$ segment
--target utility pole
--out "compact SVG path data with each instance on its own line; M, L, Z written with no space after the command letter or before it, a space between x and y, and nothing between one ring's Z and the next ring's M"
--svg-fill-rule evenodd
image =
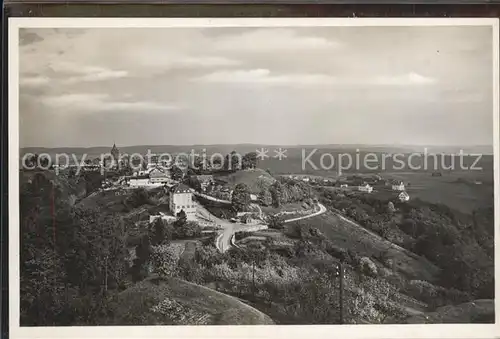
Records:
M253 259L252 270L252 293L254 300L255 298L255 258Z
M343 301L344 277L344 269L342 263L339 263L338 267L339 283L339 320L340 324L344 324L343 307Z
M105 294L107 294L108 284L108 256L106 253L105 260Z

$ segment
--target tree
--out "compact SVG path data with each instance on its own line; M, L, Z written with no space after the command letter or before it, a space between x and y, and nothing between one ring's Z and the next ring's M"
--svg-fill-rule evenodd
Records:
M177 263L179 259L178 255L173 251L171 247L164 245L156 246L151 248L151 260L153 268L153 272L157 274L162 277L171 277L177 275Z
M187 221L181 226L175 227L173 233L173 239L185 239L196 238L200 236L201 236L201 228L197 222L191 221Z
M251 202L250 191L247 185L243 183L241 183L236 185L233 191L231 203L232 203L233 210L237 211L243 211Z
M20 191L21 243L20 259L21 277L21 325L60 326L82 324L96 324L102 321L102 312L106 307L106 292L117 287L126 273L127 263L127 251L125 242L126 230L119 216L102 214L99 209L77 208L70 206L60 187L41 174L34 177L31 183L22 186ZM89 306L88 300L94 300L90 309Z
M178 227L182 227L186 224L187 220L187 216L184 210L182 210L178 213L177 214L177 219L174 223L174 226L178 228Z
M252 169L257 167L257 153L255 152L252 152L245 154L242 159L242 169Z
M136 208L150 203L149 195L147 191L143 188L135 189L131 196L126 199L126 203L134 208Z
M171 176L173 180L180 181L182 180L184 176L184 171L183 173L182 169L175 165L173 165L171 169Z
M94 192L100 188L101 188L104 177L98 172L84 172L82 176L85 182L85 190L87 195L92 194L90 193Z
M388 202L387 209L389 213L394 213L396 210L394 206L393 202Z
M136 254L136 258L131 269L131 273L133 281L139 281L145 278L149 275L148 262L150 258L151 252L151 246L150 241L148 236L143 236L140 243L135 250Z
M258 199L260 204L264 206L268 206L272 204L273 200L272 194L271 193L267 188L263 188L259 193Z
M154 222L153 226L152 239L153 245L159 245L163 244L166 239L166 234L163 219L159 218Z
M105 293L110 289L117 287L126 273L128 252L126 246L126 234L122 220L118 215L109 215L102 213L99 209L73 208L69 215L69 220L66 221L68 226L63 229L65 233L59 234L67 243L59 245L64 256L64 264L70 283L79 286L80 290L97 290ZM64 218L58 223L63 224Z
M57 244L60 243L59 227L55 213L59 214L66 213L69 207L66 203L59 188L46 178L44 174L39 173L34 176L31 182L21 186L20 193L20 279L21 283L20 306L21 325L26 326L40 325L39 326L61 325L65 322L64 311L64 298L65 292L70 292L65 283L67 278L65 272L61 268L63 264ZM62 244L66 241L62 239Z
M201 191L201 183L196 175L192 175L188 177L187 184L192 188L199 192Z
M282 217L274 215L270 215L268 218L269 222L268 223L270 228L277 229L283 229L284 227L284 222Z
M280 207L283 197L283 189L282 185L279 181L275 181L271 187L271 191L272 201L274 207Z
M233 172L238 170L241 169L242 165L242 157L235 151L233 151L225 157L224 169Z

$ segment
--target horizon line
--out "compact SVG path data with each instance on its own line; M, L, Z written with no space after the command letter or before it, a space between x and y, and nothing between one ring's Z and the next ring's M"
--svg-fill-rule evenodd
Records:
M485 147L494 148L494 144L477 144L467 145L437 144L377 144L355 143L319 143L297 144L262 143L212 143L208 144L198 143L193 143L191 144L149 144L115 145L119 148L142 147L180 147L203 146L209 147L218 146L276 146L297 147L320 146L340 146L347 147L351 146L386 147L399 147L403 148L414 147L439 147L460 148ZM110 148L114 145L97 145L93 146L26 146L20 147L20 150L31 148L55 149L62 148L80 148L84 149L101 148Z

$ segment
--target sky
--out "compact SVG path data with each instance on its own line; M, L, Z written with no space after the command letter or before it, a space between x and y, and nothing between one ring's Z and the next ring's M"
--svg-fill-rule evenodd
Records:
M232 144L247 143L283 145L322 144L491 145L493 141L492 64L492 27L455 26L425 27L413 27L160 28L21 29L19 53L20 147L77 147L148 145Z

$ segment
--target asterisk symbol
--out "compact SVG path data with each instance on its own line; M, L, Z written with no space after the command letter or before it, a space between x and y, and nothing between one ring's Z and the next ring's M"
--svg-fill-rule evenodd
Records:
M279 158L277 159L281 160L287 157L287 155L285 154L287 151L287 149L285 149L279 148L278 150L275 150L273 151L277 154L273 157L275 158Z
M260 150L258 149L256 150L257 156L255 156L261 160L265 160L264 159L269 157L270 156L266 154L269 152L268 149L261 148Z

